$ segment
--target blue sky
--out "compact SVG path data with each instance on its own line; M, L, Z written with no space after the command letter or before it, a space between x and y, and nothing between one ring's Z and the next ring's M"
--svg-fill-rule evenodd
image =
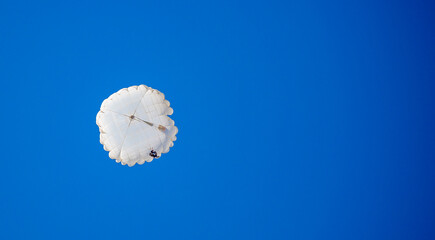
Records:
M0 56L2 151L0 170L0 239L434 239L435 203L435 94L434 4L429 1L214 1L4 1L0 1ZM152 163L130 168L111 161L101 145L95 118L102 101L121 88L143 83L164 92L174 110L173 118L179 129L178 138L170 152Z

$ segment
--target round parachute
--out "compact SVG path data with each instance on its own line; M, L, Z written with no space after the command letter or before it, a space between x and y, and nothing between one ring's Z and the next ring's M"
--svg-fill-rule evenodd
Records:
M103 102L96 118L96 122L99 127L100 135L100 141L106 151L109 151L109 157L124 165L132 166L138 163L150 162L155 158L159 158L162 153L167 153L175 140L178 130L173 121L168 115L172 115L173 111L163 93L144 85L140 85L122 89L112 95Z

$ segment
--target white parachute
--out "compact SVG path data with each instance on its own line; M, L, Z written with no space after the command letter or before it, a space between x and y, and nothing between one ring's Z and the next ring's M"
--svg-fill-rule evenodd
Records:
M160 157L162 153L167 153L175 140L178 130L172 119L167 116L174 112L163 93L144 85L140 85L122 89L112 95L103 102L96 118L96 122L99 127L100 135L100 141L106 151L109 151L109 157L124 165L132 166L138 163L150 162L155 158Z

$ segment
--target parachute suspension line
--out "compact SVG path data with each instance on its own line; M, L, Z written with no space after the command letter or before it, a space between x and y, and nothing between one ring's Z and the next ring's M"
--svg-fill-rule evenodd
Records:
M121 158L122 151L125 140L128 134L128 132L130 125L132 121L130 118L130 120L126 130L125 135L121 144L119 156Z
M142 101L144 97L148 91L148 88L144 93L140 99L140 100L136 106L134 111L132 115L133 117L136 112Z
M107 110L109 109L105 110L106 111L112 112L116 114L117 114L128 117L130 116L117 112L113 111L114 110ZM104 113L104 112L103 111L103 113Z

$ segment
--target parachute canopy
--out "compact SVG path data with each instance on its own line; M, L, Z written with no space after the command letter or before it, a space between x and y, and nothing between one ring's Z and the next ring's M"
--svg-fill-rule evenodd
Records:
M96 122L99 127L100 135L100 141L106 151L109 151L109 157L124 165L132 166L138 163L150 162L155 158L160 157L162 153L167 153L175 140L178 130L173 121L168 115L172 115L173 111L163 93L144 85L140 85L122 89L112 95L103 102L96 118Z

